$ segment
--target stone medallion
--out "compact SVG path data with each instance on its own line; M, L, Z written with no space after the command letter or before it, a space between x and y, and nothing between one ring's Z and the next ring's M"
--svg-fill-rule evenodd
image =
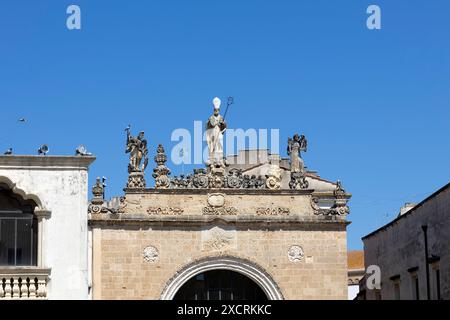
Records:
M147 246L143 251L143 257L146 262L150 263L154 263L158 261L159 259L159 253L157 249L153 246Z
M288 257L291 262L296 263L300 262L303 259L304 255L303 249L299 246L298 245L295 245L291 246L288 252Z
M223 194L217 193L213 193L215 194L209 194L208 197L208 202L209 206L217 208L218 207L223 207L225 203L225 197Z

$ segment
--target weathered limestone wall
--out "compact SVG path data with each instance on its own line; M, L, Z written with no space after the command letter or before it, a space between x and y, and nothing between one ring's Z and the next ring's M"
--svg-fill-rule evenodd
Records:
M174 194L167 190L157 194L153 190L146 193L126 195L127 203L122 214L92 214L90 224L93 231L94 256L93 261L94 289L94 299L159 299L172 278L185 267L203 259L227 256L250 261L269 275L285 299L347 299L347 264L346 221L344 216L334 219L315 215L311 203L311 192L289 192L249 194L227 191L222 207L236 207L237 215L229 215L220 210L215 214L205 213L204 208L209 206L209 195L216 193L203 191L197 193L188 191L183 194ZM256 213L268 211L260 208L271 208L269 215ZM165 213L154 211L158 208L164 208ZM173 208L183 208L181 213ZM280 206L288 210L279 211Z
M369 236L364 239L365 264L366 268L370 265L378 265L381 269L381 299L394 299L394 282L389 278L400 275L400 299L414 299L414 294L412 276L407 270L418 267L417 274L419 279L420 299L427 299L424 236L421 226L428 225L428 239L429 255L440 256L440 261L434 265L430 263L430 276L431 298L436 300L436 280L433 268L439 266L441 281L441 295L443 299L450 300L450 187L446 189L406 214L396 222ZM375 291L367 290L366 299L375 299Z

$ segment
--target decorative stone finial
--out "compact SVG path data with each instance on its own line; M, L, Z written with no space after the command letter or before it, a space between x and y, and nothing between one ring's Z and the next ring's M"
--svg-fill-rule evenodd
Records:
M100 213L102 210L104 202L104 188L103 183L100 177L97 177L96 182L96 183L92 188L92 193L94 197L93 198L90 205L89 204L88 212L91 213Z
M154 174L153 172L152 176L155 178L155 188L164 189L169 188L170 184L170 180L168 176L171 172L170 173L170 169L167 168L165 164L167 161L167 157L164 148L160 143L157 149L157 153L154 159L157 165L157 167L153 169Z

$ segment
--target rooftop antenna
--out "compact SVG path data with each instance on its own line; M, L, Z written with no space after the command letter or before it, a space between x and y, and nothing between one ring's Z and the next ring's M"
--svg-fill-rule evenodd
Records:
M105 199L105 190L107 186L106 182L107 180L107 179L104 175L102 178L103 194L103 199Z

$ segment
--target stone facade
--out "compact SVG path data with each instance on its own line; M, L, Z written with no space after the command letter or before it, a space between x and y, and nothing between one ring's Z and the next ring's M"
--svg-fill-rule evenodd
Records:
M282 187L274 190L267 188L234 188L234 183L218 188L181 187L179 182L173 187L157 188L127 188L124 196L111 208L105 203L102 209L89 213L89 224L92 231L93 261L93 299L172 299L180 287L190 278L202 272L213 270L232 270L245 275L259 285L269 299L333 299L346 300L348 279L346 230L348 210L339 211L335 208L344 208L350 196L337 184L321 179L317 174L310 172L305 175L311 185L320 187L316 189L291 189L281 177ZM246 174L250 172L253 177L264 174L268 164L262 163L256 166L239 168ZM290 179L289 168L280 169L282 175ZM162 175L156 174L155 180Z
M388 300L397 299L408 300L419 299L424 300L428 299L427 288L427 264L428 266L429 299L450 299L450 184L447 185L405 213L401 212L398 218L380 229L363 238L364 243L365 261L366 268L372 265L380 266L381 274L381 290L370 290L364 286L364 298L370 300L379 299ZM428 262L425 253L425 238L423 226L427 226L428 254Z

